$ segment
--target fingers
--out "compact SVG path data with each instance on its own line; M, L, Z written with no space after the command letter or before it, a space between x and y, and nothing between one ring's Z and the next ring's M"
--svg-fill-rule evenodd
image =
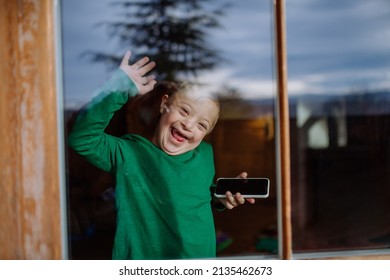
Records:
M143 66L149 62L149 58L147 57L143 57L133 64L134 65L138 67L139 68L143 67Z
M150 82L155 80L155 76L153 75L148 75L150 76L143 77L142 80L142 84L145 85L146 85Z
M149 58L145 58L147 59L146 63L148 64L142 64L138 70L139 71L139 75L142 76L149 72L150 71L155 67L156 63L152 61L152 62L147 63L149 60ZM136 65L139 66L139 64ZM145 59L140 59L143 60Z
M236 204L238 204L235 206L241 205L245 203L245 200L240 193L236 193L234 197L235 197Z
M145 75L147 73L155 67L156 63L152 61L150 62L148 61L150 61L149 57L143 57L132 65L132 66L136 68L141 76Z
M256 200L253 198L246 198L246 202L247 200L250 204L254 204Z
M148 57L144 57L142 58L130 66L133 68L138 71L139 75L142 76L149 72L151 70L156 66L156 63L154 62L149 62L150 59ZM125 66L129 66L129 61L131 56L131 52L129 49L125 54L122 60L120 65L121 67Z
M125 72L129 78L133 81L136 86L138 90L138 94L144 94L152 90L156 83L154 75L144 76L146 74L150 71L156 66L155 62L149 60L149 58L145 56L133 64L130 65L129 62L131 56L131 52L129 49L125 54L122 60L121 64L119 68Z
M151 77L149 81L144 85L144 91L147 92L151 91L154 87L157 82L156 81L154 78L154 76L148 76Z
M226 202L225 204L226 208L230 209L230 210L238 206L243 204L247 201L249 202L247 203L253 204L255 203L255 199L253 198L244 198L240 193L236 193L234 196L230 191L226 192Z
M240 193L236 193L234 196L230 191L226 192L226 206L228 209L232 209L237 206L241 205L245 203L245 200Z

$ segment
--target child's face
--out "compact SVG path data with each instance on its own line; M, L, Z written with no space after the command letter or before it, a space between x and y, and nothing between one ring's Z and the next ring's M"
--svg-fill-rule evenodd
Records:
M169 155L178 155L194 149L200 144L203 139L213 128L218 118L219 110L218 106L214 101L207 97L193 98L185 94L179 94L174 97L172 101L169 101L168 96L163 97L161 105L161 117L157 127L153 142Z

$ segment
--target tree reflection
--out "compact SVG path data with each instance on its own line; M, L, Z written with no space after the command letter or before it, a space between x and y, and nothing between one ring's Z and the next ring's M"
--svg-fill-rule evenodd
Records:
M158 66L156 70L159 80L176 81L180 74L196 76L199 71L213 69L221 59L217 49L213 48L208 42L208 34L210 30L221 27L219 21L230 4L221 5L215 8L208 4L209 0L147 0L143 1L134 1L116 2L111 4L120 7L122 11L116 20L98 24L106 27L110 38L115 41L120 48L132 48L136 52L134 60L148 55ZM120 63L123 53L118 54L89 50L82 54L94 62L102 62L111 67L117 67Z

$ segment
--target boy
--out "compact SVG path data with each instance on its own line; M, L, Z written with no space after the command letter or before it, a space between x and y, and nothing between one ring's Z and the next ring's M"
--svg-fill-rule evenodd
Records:
M212 147L201 140L213 129L219 114L219 104L208 97L198 96L182 93L163 96L160 109L161 115L155 133L149 140L138 135L130 134L119 138L103 133L114 113L128 101L129 96L150 92L156 83L154 75L144 76L156 65L146 57L129 66L130 50L125 55L119 68L94 99L80 115L68 139L71 147L96 166L111 173L116 179L117 226L113 249L113 259L161 259L206 258L215 257L216 243L214 224L210 203L211 199L210 187L215 174ZM226 198L219 201L229 210L245 201L240 194L227 193ZM248 199L249 203L254 203L254 199ZM246 177L246 173L242 173L240 177Z

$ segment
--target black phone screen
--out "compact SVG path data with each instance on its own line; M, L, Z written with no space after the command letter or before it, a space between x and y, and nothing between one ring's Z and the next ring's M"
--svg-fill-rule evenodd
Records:
M269 179L265 178L220 178L217 180L216 195L224 195L228 191L234 194L238 192L244 195L249 195L265 197L269 195Z

